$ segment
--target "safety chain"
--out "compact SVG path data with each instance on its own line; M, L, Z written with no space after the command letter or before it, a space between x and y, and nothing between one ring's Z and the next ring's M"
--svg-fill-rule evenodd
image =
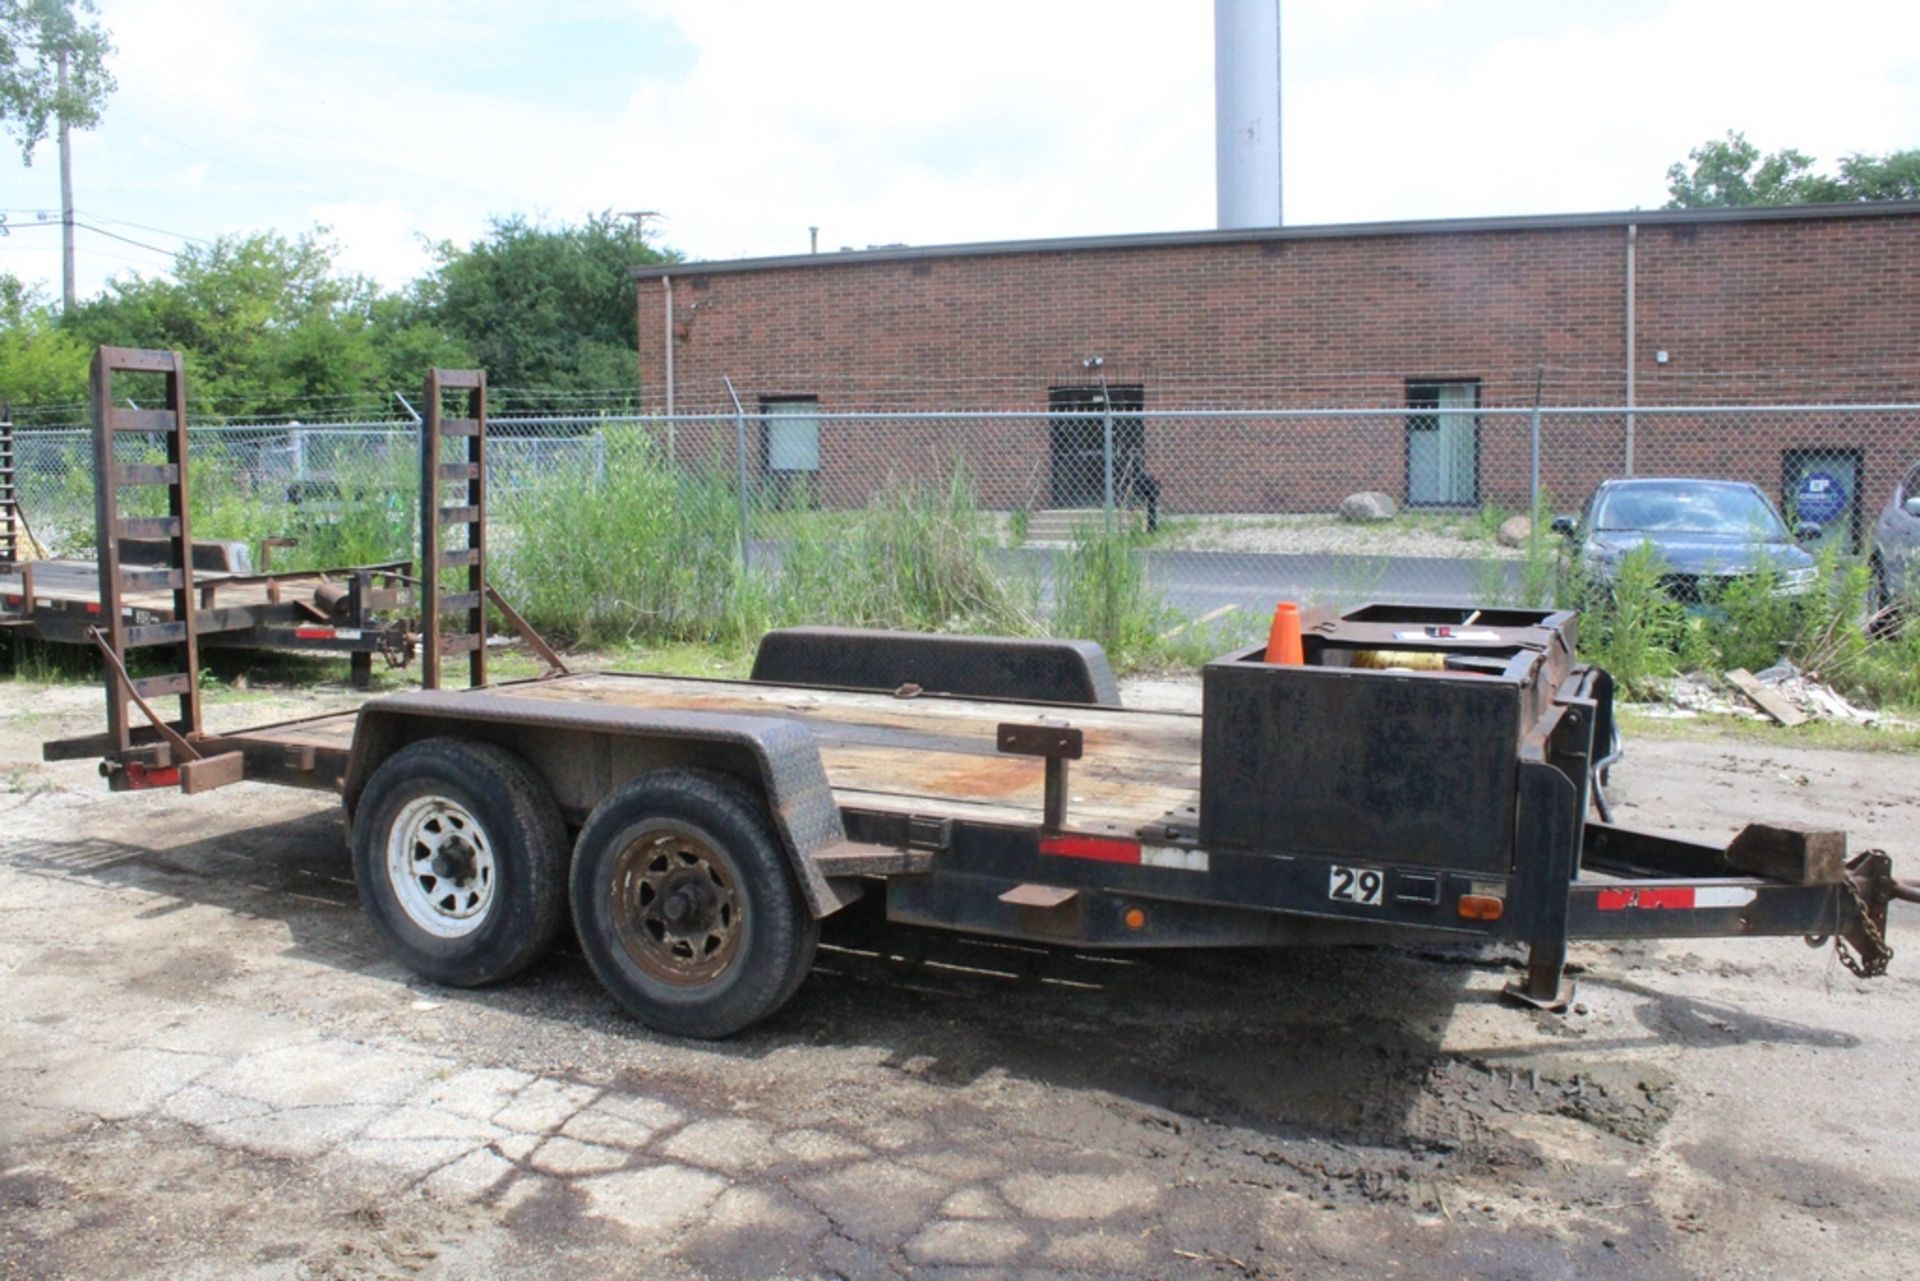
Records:
M1867 900L1855 878L1849 874L1844 880L1855 902L1866 944L1857 957L1840 932L1835 934L1835 948L1841 962L1856 978L1871 978L1885 975L1894 952L1875 920ZM1868 850L1856 861L1856 865L1863 865L1875 855L1886 857L1883 850Z

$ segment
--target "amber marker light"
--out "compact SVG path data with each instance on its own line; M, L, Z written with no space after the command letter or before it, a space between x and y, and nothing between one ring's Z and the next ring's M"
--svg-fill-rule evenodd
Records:
M1460 897L1457 903L1457 911L1459 916L1464 919L1490 922L1499 920L1503 916L1504 904L1503 899L1495 896L1467 894Z
M1138 930L1143 929L1146 923L1146 914L1143 909L1134 906L1126 911L1123 918L1127 927L1132 930Z

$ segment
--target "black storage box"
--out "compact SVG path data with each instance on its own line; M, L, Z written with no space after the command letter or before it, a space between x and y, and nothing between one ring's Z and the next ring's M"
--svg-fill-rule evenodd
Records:
M1572 668L1574 618L1572 613L1369 604L1340 615L1314 610L1303 617L1304 665L1268 665L1264 645L1224 655L1203 669L1204 710L1199 838L1204 844L1503 874L1512 866L1516 761L1522 739ZM1463 671L1377 670L1352 664L1407 654L1455 656Z

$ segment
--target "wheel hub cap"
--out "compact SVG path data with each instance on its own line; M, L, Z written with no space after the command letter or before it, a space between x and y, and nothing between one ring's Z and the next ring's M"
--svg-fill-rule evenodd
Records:
M490 837L475 815L461 803L446 796L427 796L410 801L402 808L389 831L387 846L387 873L397 902L411 923L437 938L456 938L470 933L482 924L494 899L496 870Z
M634 841L617 859L612 884L612 917L622 946L634 963L655 979L679 986L701 985L724 972L738 951L742 927L741 897L728 864L703 836L678 828L653 832Z

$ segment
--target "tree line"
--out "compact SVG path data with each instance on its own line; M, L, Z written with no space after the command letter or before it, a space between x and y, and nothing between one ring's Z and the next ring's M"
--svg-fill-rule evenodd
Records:
M418 385L427 367L482 367L496 386L547 391L636 388L636 318L628 269L678 256L648 243L627 219L602 213L577 224L540 225L518 216L495 220L482 238L463 248L442 242L428 271L398 290L382 290L366 277L338 268L336 247L322 228L289 237L273 231L231 236L180 250L169 275L121 275L70 312L11 275L0 274L0 400L19 406L69 405L85 400L90 354L97 344L178 349L188 354L193 398L219 417L239 419L320 404L365 405Z

